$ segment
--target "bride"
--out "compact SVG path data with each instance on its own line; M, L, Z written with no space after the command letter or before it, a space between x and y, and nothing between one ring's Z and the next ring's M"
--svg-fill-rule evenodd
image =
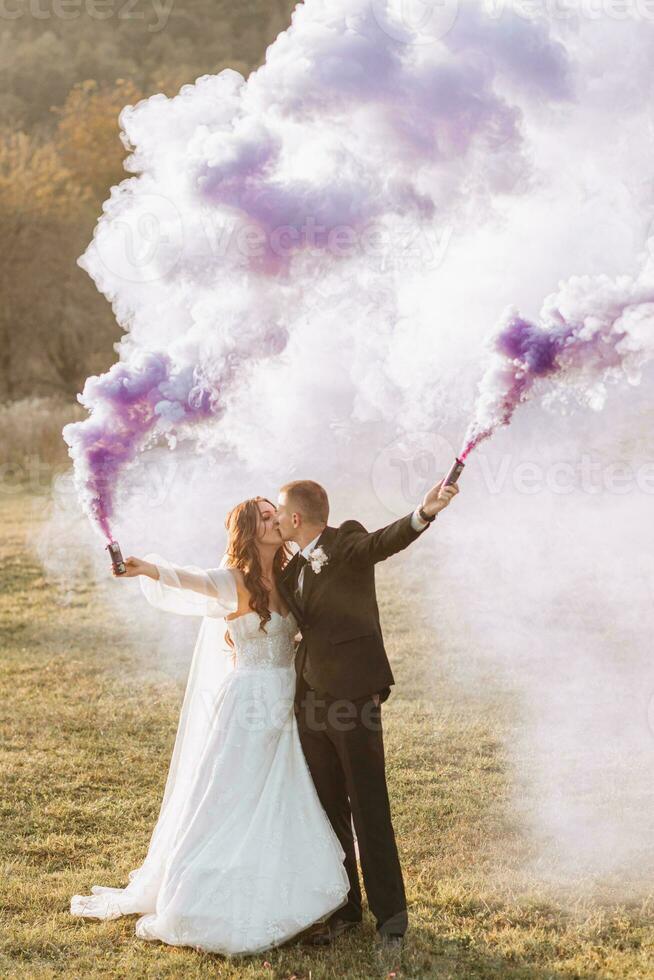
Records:
M176 566L157 555L126 559L126 577L140 576L141 588L148 601L159 609L203 617L194 653L160 812L143 865L130 873L125 889L93 885L90 896L73 895L69 909L73 915L104 919L140 913L135 928L138 937L230 955L253 953L281 944L346 903L349 884L343 863L344 852L320 803L301 749L293 708L295 682L294 645L297 624L277 592L276 575L288 558L277 525L274 505L259 496L237 505L227 517L228 547L221 568L205 570L192 566ZM229 657L222 639L226 624Z

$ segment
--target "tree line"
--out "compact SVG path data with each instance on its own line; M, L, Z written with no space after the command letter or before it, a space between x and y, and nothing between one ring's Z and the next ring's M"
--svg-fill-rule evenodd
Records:
M126 151L120 140L117 117L121 109L159 91L171 96L199 76L232 67L246 75L263 61L266 48L288 24L295 3L285 0L175 0L153 5L106 0L53 1L14 0L0 15L0 227L3 257L0 269L0 403L33 396L75 397L88 375L106 370L115 358L113 346L121 334L108 303L76 261L92 238L93 228L111 186L130 176L122 166Z

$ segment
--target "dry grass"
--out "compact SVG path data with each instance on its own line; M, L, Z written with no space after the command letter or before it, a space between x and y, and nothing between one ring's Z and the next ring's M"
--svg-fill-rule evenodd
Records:
M64 424L85 418L87 413L81 406L73 401L55 398L34 397L19 400L0 405L0 490L4 494L10 493L14 487L24 487L36 493L46 486L53 469L61 469L71 465L61 433Z
M181 685L156 673L142 673L146 639L125 635L112 624L92 588L77 588L62 605L24 544L35 513L27 496L0 497L1 569L0 627L4 657L2 667L6 707L2 724L2 766L6 787L2 802L3 934L0 955L1 977L127 977L362 978L389 976L412 978L651 978L654 974L654 930L647 901L624 906L589 894L558 896L521 872L530 850L508 807L508 781L502 749L504 735L512 721L511 704L476 702L449 688L446 670L432 667L439 662L438 639L421 619L409 616L397 593L388 589L390 570L383 569L383 613L399 685L385 710L389 778L410 906L411 931L402 954L380 954L373 943L373 921L329 951L309 954L293 946L250 959L231 961L185 949L141 942L133 936L134 917L103 923L71 918L68 899L96 882L121 885L143 858L159 806L180 705Z

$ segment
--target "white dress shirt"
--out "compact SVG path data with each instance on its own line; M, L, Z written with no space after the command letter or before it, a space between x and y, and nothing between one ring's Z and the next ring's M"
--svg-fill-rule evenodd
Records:
M420 507L418 507L413 513L411 519L411 525L415 531L421 531L427 527L431 522L425 521L422 518L419 513Z
M430 523L423 520L419 513L419 508L416 508L411 517L411 524L414 530L419 532L425 529ZM308 561L310 561L310 554L316 546L322 532L321 532L299 552ZM304 582L304 577L306 565L302 564L298 578L297 591L301 596Z
M316 546L322 532L320 532L312 541L301 550L300 554L308 561L310 560L309 556L311 552ZM304 580L304 576L306 565L302 564L298 578L297 590L301 596L302 594Z

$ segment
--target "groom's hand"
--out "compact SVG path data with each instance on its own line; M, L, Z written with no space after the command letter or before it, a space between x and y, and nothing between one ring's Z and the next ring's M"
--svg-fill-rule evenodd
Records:
M422 506L423 511L429 516L434 516L448 506L453 498L459 491L457 483L443 486L444 477L442 480L428 491L423 499Z

